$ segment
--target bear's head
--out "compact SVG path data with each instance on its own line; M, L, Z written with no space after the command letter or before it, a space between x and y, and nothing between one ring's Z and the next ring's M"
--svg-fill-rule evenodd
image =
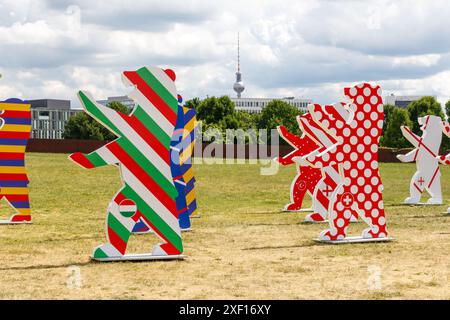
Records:
M326 113L323 107L318 104L312 104L308 106L309 112L297 117L297 119L300 129L312 139L316 144L325 148L328 148L336 143L337 139L330 129L330 121L326 119Z
M174 71L170 69L164 69L153 66L143 67L135 71L124 71L122 75L122 80L126 86L133 86L134 90L127 95L143 108L153 113L155 108L166 118L173 123L176 116L180 97L178 96L175 84L176 76Z
M346 98L350 100L350 107L354 112L360 111L369 114L374 112L381 113L383 112L382 98L381 95L382 94L380 86L377 85L373 86L368 83L361 83L355 86L344 88L344 94Z
M424 145L433 150L438 150L442 140L442 120L439 116L431 115L427 115L422 117L418 117L418 122L421 126L420 128L423 132L422 139Z
M427 115L422 117L418 117L418 122L420 126L420 129L424 132L433 130L441 128L443 123L440 117L439 116L431 115Z

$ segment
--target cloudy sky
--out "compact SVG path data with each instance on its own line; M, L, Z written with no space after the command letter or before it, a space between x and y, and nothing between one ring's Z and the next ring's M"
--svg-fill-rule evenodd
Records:
M277 97L292 96L310 98L319 103L339 101L342 86L362 81L378 82L387 94L435 94L442 102L450 98L450 2L446 0L382 0L370 1L334 0L225 0L204 1L190 0L111 0L107 1L75 0L68 1L0 0L0 45L0 97L41 98L59 98L73 100L73 107L79 107L75 94L80 89L91 91L97 99L125 94L131 90L122 85L119 72L147 65L157 65L174 69L177 74L177 88L185 98L210 95L233 95L232 87L235 75L237 32L241 33L241 69L246 87L243 97Z

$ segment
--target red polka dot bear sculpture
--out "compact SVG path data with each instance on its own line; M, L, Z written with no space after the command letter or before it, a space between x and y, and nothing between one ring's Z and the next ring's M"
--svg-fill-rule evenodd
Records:
M450 154L449 154L445 156L441 156L437 157L439 161L443 164L448 165L450 165ZM443 122L443 131L446 136L450 138L450 124L447 122ZM450 206L446 212L450 214Z
M297 165L297 174L292 182L291 186L290 195L291 203L287 204L284 209L286 211L298 211L302 210L303 199L307 192L311 197L317 184L322 177L321 170L310 166L303 166ZM290 165L295 163L293 158L303 156L312 152L320 146L305 134L298 136L289 132L284 126L278 126L277 128L280 136L294 148L294 150L285 156L278 158L274 158L277 162L284 166ZM296 118L299 122L301 117L311 117L310 114L305 114Z
M443 156L445 155L437 157L441 163L446 165L450 165L450 154ZM450 138L450 124L446 121L444 122L443 123L443 131L446 136Z
M320 234L319 241L335 241L339 242L350 241L388 241L384 207L382 197L383 186L379 175L378 162L378 147L383 125L384 115L380 87L364 83L344 90L345 97L351 102L324 106L316 105L308 107L315 123L327 130L336 137L336 144L324 145L325 151L304 156L302 161L318 168L337 166L339 174L336 178L338 183L330 199L328 208L329 228ZM347 237L347 229L353 214L358 216L370 227L364 230L361 237Z

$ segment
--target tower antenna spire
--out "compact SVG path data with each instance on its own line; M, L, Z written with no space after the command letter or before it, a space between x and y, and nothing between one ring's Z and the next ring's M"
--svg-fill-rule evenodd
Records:
M238 68L238 72L240 72L240 40L239 31L238 33L238 37L237 41L238 39L237 54Z
M237 93L237 97L240 98L241 98L241 94L245 89L245 87L242 80L242 75L240 71L240 38L239 33L238 31L237 52L237 64L236 81L233 86L234 91Z

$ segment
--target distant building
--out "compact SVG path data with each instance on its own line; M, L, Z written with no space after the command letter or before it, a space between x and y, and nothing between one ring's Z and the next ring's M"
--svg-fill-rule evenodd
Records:
M50 139L62 139L64 130L65 124L70 117L82 111L81 109L71 109L70 100L46 99L40 99L38 100L26 100L31 104L32 120L32 125L31 138Z
M135 102L127 96L115 96L113 97L109 97L105 100L98 100L97 102L105 106L112 102L119 102L126 106L129 110L130 109L134 108L135 104Z
M280 98L239 98L229 97L235 104L235 111L244 111L250 113L260 113L264 107L266 107L268 103L275 99L283 101L297 108L303 112L307 112L307 106L312 103L312 99L306 99L290 97Z
M407 108L409 104L415 101L419 100L425 96L420 95L402 96L397 96L393 94L389 95L384 98L384 102L385 106L387 104L392 105L403 108ZM436 98L436 95L432 97Z

